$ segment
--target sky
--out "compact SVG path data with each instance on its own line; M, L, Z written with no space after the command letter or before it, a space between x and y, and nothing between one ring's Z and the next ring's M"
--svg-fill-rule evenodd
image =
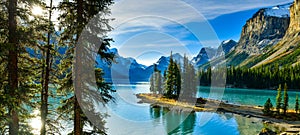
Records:
M112 43L112 48L116 48L119 50L119 54L124 57L133 57L140 63L146 65L150 65L156 62L162 55L166 56L170 55L170 52L177 53L186 54L190 59L198 54L202 47L210 47L217 48L222 41L230 39L238 41L243 26L248 19L261 8L269 7L288 3L294 0L116 0L114 4L110 7L112 15L107 17L116 19L109 24L115 29L108 34L108 36L113 38L115 42ZM55 21L59 13L55 11L53 21ZM58 4L60 0L54 0L54 5ZM46 0L47 4L51 0Z
M118 49L120 55L124 57L133 57L140 63L146 65L150 65L156 62L162 55L166 56L170 55L170 52L176 53L185 54L191 59L198 54L202 47L210 47L217 48L222 41L230 39L238 41L243 26L248 19L261 8L275 6L292 2L292 0L207 0L153 0L149 1L133 0L119 0L111 7L112 17L116 19L111 24L114 30L108 34L116 41L111 46Z

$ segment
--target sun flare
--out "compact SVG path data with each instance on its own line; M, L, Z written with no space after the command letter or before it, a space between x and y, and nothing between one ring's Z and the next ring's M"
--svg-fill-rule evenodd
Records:
M34 133L39 133L40 132L42 123L40 117L38 116L37 115L41 112L38 110L34 110L33 115L37 116L36 117L30 120L30 123L29 123L32 128L34 129Z
M35 15L39 16L43 15L43 11L42 7L38 6L33 6L32 11L33 15Z

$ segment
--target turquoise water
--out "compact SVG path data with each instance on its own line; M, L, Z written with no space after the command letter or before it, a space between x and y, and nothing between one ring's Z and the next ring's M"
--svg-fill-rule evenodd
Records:
M261 120L254 118L247 118L229 113L197 112L181 111L175 108L152 107L148 104L138 104L139 99L135 98L135 94L140 93L145 93L149 92L149 85L144 84L142 85L116 85L115 87L117 91L114 95L116 99L114 104L112 101L106 108L106 110L110 116L105 120L107 121L106 126L108 129L108 134L115 135L129 134L132 135L138 135L142 134L147 135L157 134L161 135L165 134L176 135L188 134L195 135L214 135L218 134L227 135L248 135L257 134L263 127ZM263 105L267 98L271 98L274 105L275 95L276 97L276 91L266 90L235 89L230 88L225 90L224 93L217 88L211 90L207 87L199 87L198 96L228 101L228 102L237 104L254 105ZM297 92L289 92L290 98L290 106L291 106Z
M228 88L226 88L222 97L216 97L212 96L209 98L216 99L221 99L228 102L237 104L248 105L263 106L267 99L270 98L273 105L274 107L276 103L276 99L277 91L275 90L268 90L248 89ZM214 95L214 93L219 93L217 92L224 90L220 88L201 87L203 86L199 87L199 88L197 96L199 97L203 97L208 98L209 94ZM296 94L300 95L300 92L292 91L288 91L289 99L289 108L292 109L295 107Z

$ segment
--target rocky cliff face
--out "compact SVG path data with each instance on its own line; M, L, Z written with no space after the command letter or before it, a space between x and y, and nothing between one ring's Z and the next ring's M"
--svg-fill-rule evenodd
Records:
M294 4L290 7L290 23L289 28L286 34L286 36L300 36L300 0L295 0Z
M266 58L260 62L255 65L256 66L265 65L270 64L276 62L279 64L287 64L281 61L286 61L290 62L288 64L292 64L293 65L299 63L300 63L297 56L298 56L298 52L300 51L300 0L295 0L293 4L290 8L290 22L289 27L286 32L284 38L275 46L269 50L270 55Z
M223 41L220 46L219 46L217 50L215 58L216 57L218 57L228 54L232 48L234 48L237 44L237 42L233 40L225 40L227 41Z
M256 55L262 53L263 48L267 46L268 45L273 45L277 43L284 37L285 33L289 26L290 21L289 16L289 5L284 5L282 6L278 6L266 9L260 9L252 18L247 21L242 30L241 37L238 43L236 51L239 52L244 52L250 55Z
M208 62L215 57L216 53L216 49L212 48L205 47L203 48L202 48L197 56L192 59L192 62L196 65L194 66L198 67Z

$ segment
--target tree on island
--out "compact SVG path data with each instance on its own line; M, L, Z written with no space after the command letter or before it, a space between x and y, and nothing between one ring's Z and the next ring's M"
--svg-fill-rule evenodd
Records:
M285 116L286 114L286 112L288 108L288 101L289 99L287 91L288 87L287 89L287 85L285 82L284 89L284 99L282 108Z
M155 83L154 77L155 79L154 74L155 76L154 72L150 77L149 82L150 80L150 92L155 93L153 94L157 93L155 91L154 84L155 86L154 82Z
M295 112L298 113L299 109L299 105L298 94L296 95L295 108Z
M277 90L276 103L276 110L277 114L280 114L281 104L282 97L281 90L281 84L279 84L279 86Z
M151 75L150 80L150 92L154 93L155 94L161 94L163 93L162 84L163 78L162 80L161 70L160 72L157 68L157 66L158 65L154 64L154 73Z
M164 95L169 98L173 98L178 99L180 92L181 86L181 82L180 69L176 63L177 62L174 62L172 57L172 53L171 51L170 62L168 68L166 72L165 83L165 90Z
M160 71L158 71L155 73L156 75L155 74L156 80L155 82L156 90L158 93L159 94L163 94L163 84L162 86L163 82L162 84L163 79Z
M264 109L262 110L264 115L269 116L271 116L273 112L272 111L273 106L269 97L268 99L264 105Z
M184 57L183 63L182 78L182 84L181 93L183 98L186 99L191 99L192 97L196 97L197 83L196 79L196 75L194 67L191 63L190 64L188 59L185 55Z

